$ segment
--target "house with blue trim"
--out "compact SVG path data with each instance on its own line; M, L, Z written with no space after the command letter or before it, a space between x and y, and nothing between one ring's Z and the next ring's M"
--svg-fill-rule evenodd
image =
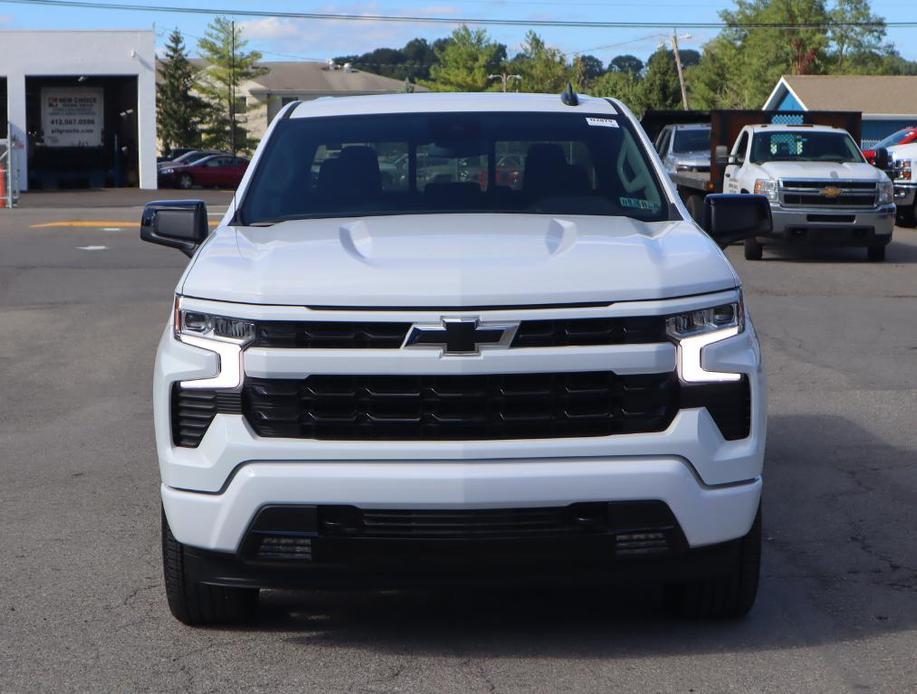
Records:
M786 75L781 78L764 105L764 110L794 111L822 110L845 111L858 111L862 113L862 146L869 147L889 135L904 127L917 126L917 76L835 75Z

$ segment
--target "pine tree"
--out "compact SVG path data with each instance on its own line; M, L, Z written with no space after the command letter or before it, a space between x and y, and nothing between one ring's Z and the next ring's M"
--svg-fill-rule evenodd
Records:
M553 93L560 93L574 77L563 53L558 49L547 46L543 39L533 31L529 31L526 35L520 53L515 56L512 62L512 67L522 75L522 90L530 92Z
M257 65L262 57L260 51L244 51L247 41L242 38L242 30L231 21L223 17L217 17L209 26L205 35L198 43L201 56L207 63L207 67L200 73L197 85L198 91L203 94L208 103L207 124L204 134L204 144L209 147L236 152L240 151L247 152L254 148L258 142L248 137L247 131L239 122L235 99L240 83L267 73L267 69Z
M440 43L436 50L438 63L431 66L430 71L431 81L424 85L436 91L461 91L476 92L486 90L493 85L489 75L499 72L500 67L506 58L506 46L493 41L484 29L472 30L463 25L455 30L449 39Z
M159 137L164 151L168 152L178 147L198 147L201 142L200 126L205 112L205 102L191 92L195 85L195 68L188 60L183 37L177 28L170 35L164 58L158 65L160 80L156 86L157 100L157 124Z

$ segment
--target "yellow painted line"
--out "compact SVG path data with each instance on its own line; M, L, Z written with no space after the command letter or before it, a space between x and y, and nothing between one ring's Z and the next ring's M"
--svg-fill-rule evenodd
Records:
M117 227L121 228L128 227L139 227L139 221L127 221L69 220L64 221L57 221L30 225L30 228L86 228ZM219 220L208 220L209 226L214 227L219 224Z

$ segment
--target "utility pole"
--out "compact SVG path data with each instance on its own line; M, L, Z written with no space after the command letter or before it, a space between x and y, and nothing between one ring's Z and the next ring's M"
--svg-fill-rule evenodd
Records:
M236 127L235 104L235 53L236 49L235 40L235 20L231 21L231 57L229 110L230 118L230 147L232 155L235 156L237 151L236 144Z
M508 91L508 84L510 80L515 80L521 82L522 76L518 74L511 74L505 72L498 74L492 74L488 75L488 80L500 79L502 86L502 90L504 93Z
M685 82L684 78L682 62L681 61L677 30L673 29L672 39L673 43L674 54L680 86L683 108L685 111L689 108ZM686 38L690 38L690 35L686 35Z

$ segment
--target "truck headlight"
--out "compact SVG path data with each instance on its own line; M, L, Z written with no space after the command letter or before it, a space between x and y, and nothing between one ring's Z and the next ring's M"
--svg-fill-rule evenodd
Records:
M913 180L912 165L912 160L897 160L893 166L895 180L909 181Z
M768 179L758 179L755 181L754 192L757 195L764 195L772 202L778 202L778 186L776 181Z
M892 181L886 177L885 180L880 181L878 188L878 204L881 205L890 204L894 202L894 185Z
M739 334L745 330L745 311L741 292L737 301L674 315L667 318L666 329L668 337L678 346L678 370L680 378L686 382L719 382L740 380L742 374L708 371L702 367L702 352L706 346Z
M159 173L166 175L170 175L174 173L174 169L172 168L166 168L160 170Z
M243 345L254 339L254 323L251 321L210 314L181 308L180 299L176 299L176 304L174 329L176 336L191 336L215 340L232 342Z
M208 389L223 388L237 388L242 382L242 351L254 338L255 330L253 321L211 314L198 311L184 309L181 304L181 298L176 296L173 315L173 328L176 339L187 344L216 353L219 358L219 371L215 377L184 381L180 384L185 388L204 388Z

